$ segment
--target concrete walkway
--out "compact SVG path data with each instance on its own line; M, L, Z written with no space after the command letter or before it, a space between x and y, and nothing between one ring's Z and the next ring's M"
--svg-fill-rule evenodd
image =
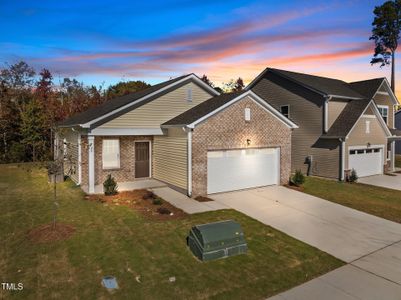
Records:
M401 190L401 174L397 174L395 173L393 174L397 176L381 175L376 175L367 177L359 178L358 182L371 185L388 188L397 190Z
M227 206L219 202L214 201L206 202L199 202L176 191L166 186L162 187L153 188L149 189L157 195L161 197L176 207L181 209L185 212L191 214L210 211L218 210L223 209L227 209Z
M262 188L214 195L210 197L221 203L244 213L251 217L280 230L289 235L318 248L348 263L347 265L272 298L276 300L315 299L394 299L401 300L401 224L395 223L315 197L279 186Z

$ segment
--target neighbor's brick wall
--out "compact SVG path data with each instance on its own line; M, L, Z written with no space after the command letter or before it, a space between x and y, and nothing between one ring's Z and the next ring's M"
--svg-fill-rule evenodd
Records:
M195 127L193 132L192 157L192 191L194 196L207 194L207 150L247 148L246 140L250 138L251 142L250 147L280 147L281 158L280 179L282 184L287 183L291 172L291 134L292 130L249 98L245 98L227 108L223 111L211 117L203 123ZM246 122L244 118L244 111L247 106L251 109L251 122Z
M152 136L122 136L116 137L104 136L95 136L95 185L103 184L103 183L109 173L116 179L117 183L120 182L135 181L135 141L138 140L146 141L148 140L152 141ZM103 170L102 163L102 139L113 139L118 138L120 141L120 169ZM81 136L82 152L82 185L87 187L88 183L88 141L87 136Z

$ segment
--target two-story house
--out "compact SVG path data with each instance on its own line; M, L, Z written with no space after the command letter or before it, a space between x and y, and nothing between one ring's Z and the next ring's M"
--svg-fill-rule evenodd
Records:
M381 78L351 83L335 79L275 69L267 68L247 87L273 106L300 127L292 133L292 146L291 151L292 171L299 169L308 174L332 178L344 179L351 169L355 169L359 177L381 174L394 168L395 139L397 139L394 121L394 108L398 101L390 88L386 78Z
M191 196L269 185L287 183L291 172L291 132L297 125L251 91L221 95L193 74L188 74L153 86L144 90L113 99L70 118L59 124L60 130L56 145L57 149L62 149L66 158L65 172L88 193L101 193L103 189L102 184L109 174L115 178L120 187L132 187L132 183L155 180Z

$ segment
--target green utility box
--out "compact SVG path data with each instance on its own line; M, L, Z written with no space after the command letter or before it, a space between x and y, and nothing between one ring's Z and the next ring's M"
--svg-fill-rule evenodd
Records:
M190 249L196 257L203 261L218 259L245 253L247 252L247 246L242 229L239 223L231 220L193 226L186 241Z

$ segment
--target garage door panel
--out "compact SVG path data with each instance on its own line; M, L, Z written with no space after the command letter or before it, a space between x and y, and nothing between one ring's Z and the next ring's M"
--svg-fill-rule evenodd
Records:
M359 177L363 177L370 176L383 173L383 148L359 148L357 149L351 149L349 152L349 169L355 169Z
M241 150L236 150L218 151L221 153L212 153L215 151L208 152L208 176L207 181L208 189L208 193L212 193L229 191L268 185L277 184L279 173L279 159L278 155L279 151L276 149L245 149Z

